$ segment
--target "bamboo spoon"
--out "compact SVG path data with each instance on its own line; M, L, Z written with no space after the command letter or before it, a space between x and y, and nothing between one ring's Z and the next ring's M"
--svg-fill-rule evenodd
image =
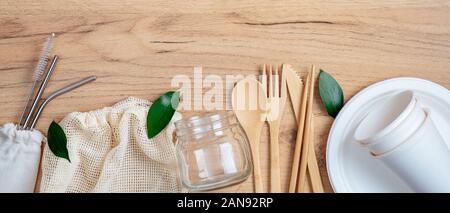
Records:
M304 140L302 145L299 176L297 184L297 192L305 192L306 176L307 163L309 146L310 143L311 125L313 106L314 89L315 83L315 68L313 64L311 67L310 75L309 73L310 82L308 90L308 100L305 125L304 134L304 136L305 140Z
M261 130L266 119L266 108L267 98L265 95L265 90L260 83L256 79L246 78L237 83L233 90L232 97L232 106L237 118L245 132L250 143L253 161L254 182L255 192L258 193L263 193L263 187L260 163L260 154L259 150Z
M323 193L324 191L322 182L318 165L314 145L314 121L312 118L311 123L311 127L309 139L311 144L309 145L308 158L308 163L307 165L310 176L312 187L314 193Z
M298 177L298 173L301 154L302 145L304 130L306 112L307 94L307 90L309 86L310 82L310 77L311 73L308 73L302 94L302 98L300 108L300 116L296 116L299 118L298 123L298 129L296 138L296 142L294 152L291 175L290 179L289 190L290 193L294 193L296 190L297 183Z

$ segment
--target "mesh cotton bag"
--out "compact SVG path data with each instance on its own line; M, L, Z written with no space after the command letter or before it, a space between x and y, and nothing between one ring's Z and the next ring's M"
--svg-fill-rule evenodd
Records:
M56 157L46 145L44 151L42 165L41 192L179 192L181 188L177 175L177 169L173 133L174 129L173 122L181 118L180 114L176 113L171 122L161 133L151 139L147 139L146 126L146 117L151 102L131 97L110 107L94 111L83 113L77 112L71 113L60 122L67 138L67 145L71 162L70 164L66 159Z

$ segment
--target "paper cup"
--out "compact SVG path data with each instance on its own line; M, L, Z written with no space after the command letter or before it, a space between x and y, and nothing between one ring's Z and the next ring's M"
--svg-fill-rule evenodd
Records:
M374 158L381 160L384 164L400 177L406 184L410 186L413 191L418 192L450 192L450 151L442 137L439 133L432 121L432 115L430 111L426 110L426 119L416 132L403 143L394 149L381 155L374 155Z
M376 109L371 112L364 118L356 129L354 137L362 145L367 146L371 153L378 155L385 153L400 145L418 129L425 119L425 113L414 95L413 91L404 91L393 95Z
M420 127L426 118L426 114L417 101L416 100L413 108L409 115L405 117L403 121L398 124L394 129L385 135L376 139L374 143L369 144L368 148L372 154L380 155L391 150L405 142L409 136L410 137Z

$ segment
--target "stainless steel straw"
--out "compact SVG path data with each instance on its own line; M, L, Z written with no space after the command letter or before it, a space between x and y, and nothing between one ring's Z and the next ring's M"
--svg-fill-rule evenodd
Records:
M42 103L38 109L33 120L31 124L30 129L33 129L38 121L43 110L48 103L55 98L59 96L75 89L83 85L93 81L96 80L96 76L90 76L70 85L60 89L54 92L48 96L49 97L44 98Z
M55 37L55 33L51 33L50 37L48 38L47 43L41 54L37 65L34 71L33 76L33 84L28 95L27 101L25 106L19 119L18 126L16 126L20 129L26 115L29 109L30 105L32 101L32 97L35 92L35 89L42 75L47 64L48 58L49 53L53 42L53 38Z
M28 113L26 117L26 119L23 125L23 129L27 129L29 126L30 121L31 123L31 118L33 114L44 91L53 72L59 56L55 55L52 60L52 61L44 78L36 94L32 104Z

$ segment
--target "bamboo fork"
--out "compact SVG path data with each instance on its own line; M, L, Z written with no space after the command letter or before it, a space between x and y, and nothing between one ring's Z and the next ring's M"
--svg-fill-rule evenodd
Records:
M282 81L280 86L280 76L282 75L279 71L277 65L274 70L272 65L266 71L266 65L263 66L262 80L263 88L267 88L268 106L268 110L267 121L269 125L270 133L270 191L278 193L281 192L281 182L280 177L281 173L280 169L279 146L279 133L280 125L286 102L287 94L286 81Z
M311 70L309 74L309 78L310 82L308 90L308 101L307 105L305 125L304 132L304 140L302 145L299 176L297 184L297 192L305 192L306 176L307 163L309 147L311 139L311 125L313 106L314 89L315 83L315 68L312 64L311 69Z

